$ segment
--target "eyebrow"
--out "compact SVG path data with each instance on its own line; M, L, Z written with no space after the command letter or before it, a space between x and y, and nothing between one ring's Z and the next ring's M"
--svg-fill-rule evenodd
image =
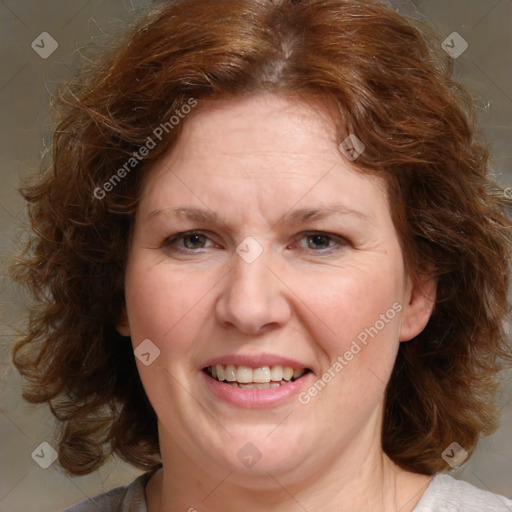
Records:
M316 208L295 209L286 213L275 225L282 223L290 225L296 225L315 220L322 220L333 215L340 216L354 216L369 223L370 217L362 211L352 209L340 204L329 204ZM191 207L178 207L174 208L158 208L150 212L145 219L147 221L154 217L162 214L173 215L189 220L207 224L212 224L216 222L224 222L220 217L210 210Z
M361 211L353 209L343 205L337 204L329 204L324 206L316 208L309 208L293 210L284 215L280 222L287 224L297 224L304 223L308 221L321 220L334 215L339 216L346 216L351 215L365 221L371 221L368 215Z
M208 223L211 223L219 220L218 216L209 210L190 207L179 207L175 208L158 208L150 212L145 218L145 220L149 220L154 217L163 214L176 216L191 220Z

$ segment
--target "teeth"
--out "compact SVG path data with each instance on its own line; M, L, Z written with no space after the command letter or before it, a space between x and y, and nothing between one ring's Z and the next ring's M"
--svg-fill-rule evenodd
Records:
M252 381L258 383L269 383L271 380L271 374L270 367L268 366L263 366L265 367L256 368L252 370Z
M304 374L304 370L302 369L295 369L293 373L293 378L294 380L298 378Z
M246 384L239 384L239 387L243 389L267 389L270 387L270 383L248 383Z
M225 371L222 365L219 364L215 366L217 375L216 376L212 375L220 381L226 380L225 373Z
M281 365L271 366L271 380L274 381L281 381L283 378L283 368Z
M254 382L253 381L253 371L251 367L243 366L239 366L236 373L237 379L236 377L237 382L242 383L246 383L246 384Z
M225 371L225 378L228 382L232 382L236 381L237 375L236 369L235 366L231 365L227 365Z
M224 382L233 387L244 389L263 389L276 388L287 384L286 380L281 382L259 383L250 383L228 382Z
M242 365L237 367L233 365L225 365L218 364L213 367L208 367L208 373L214 378L220 381L227 381L237 387L248 389L264 389L277 387L281 385L282 381L288 382L300 378L306 371L306 369L294 369L291 367L278 365L272 366L265 366L253 369L252 367Z

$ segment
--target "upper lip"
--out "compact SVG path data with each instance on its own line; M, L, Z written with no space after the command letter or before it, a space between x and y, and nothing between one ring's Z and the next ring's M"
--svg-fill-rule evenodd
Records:
M223 365L246 366L254 368L259 368L265 366L274 366L278 365L290 367L294 369L310 369L305 364L287 357L270 354L254 354L250 355L236 354L231 355L223 355L210 359L203 363L202 369L204 369L219 364Z

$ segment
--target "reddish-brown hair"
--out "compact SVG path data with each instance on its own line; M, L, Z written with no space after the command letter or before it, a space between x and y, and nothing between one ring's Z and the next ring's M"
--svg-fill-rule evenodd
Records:
M336 120L340 141L354 133L367 147L356 163L360 170L382 176L387 181L392 215L401 240L407 267L413 273L429 272L438 279L436 306L426 329L412 341L402 344L387 391L382 437L384 451L401 467L427 475L446 468L440 453L454 440L471 453L480 434L491 433L495 424L495 395L501 361L510 358L503 326L508 310L506 298L510 249L504 194L486 176L488 152L475 133L469 96L451 78L450 58L443 53L439 42L390 9L370 0L182 0L165 2L145 15L118 45L61 90L55 103L59 119L53 142L53 158L41 179L24 190L35 235L13 269L15 278L28 287L37 300L32 310L26 336L15 345L13 356L16 367L29 381L23 396L32 403L47 402L60 422L59 463L73 474L86 474L99 467L112 452L139 468L150 469L160 463L156 417L140 382L130 342L112 327L124 302L123 281L130 234L143 171L176 143L185 120L174 126L143 158L139 151L158 127L192 99L201 105L266 90L323 102ZM111 180L135 153L141 158L118 181Z

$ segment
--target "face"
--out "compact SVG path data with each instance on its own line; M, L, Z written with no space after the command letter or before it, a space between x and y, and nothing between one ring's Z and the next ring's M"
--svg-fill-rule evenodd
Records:
M210 106L187 117L179 144L145 175L126 271L126 319L119 323L118 330L132 339L133 346L146 355L136 361L145 390L157 414L162 447L182 464L249 475L253 483L268 471L287 477L304 477L343 457L360 458L379 448L384 391L400 344L422 331L432 310L426 287L418 285L406 276L398 235L392 221L383 179L358 172L339 150L334 126L321 107L267 93ZM263 461L251 468L251 459Z

